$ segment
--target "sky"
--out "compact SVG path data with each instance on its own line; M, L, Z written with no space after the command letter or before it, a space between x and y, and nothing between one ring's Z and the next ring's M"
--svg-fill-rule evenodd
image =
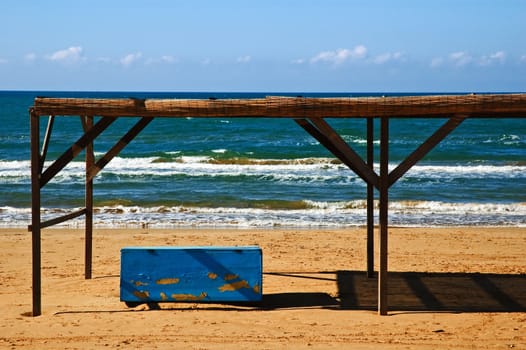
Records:
M75 0L0 0L0 90L151 91L328 92L526 92L526 1L522 0L254 0Z

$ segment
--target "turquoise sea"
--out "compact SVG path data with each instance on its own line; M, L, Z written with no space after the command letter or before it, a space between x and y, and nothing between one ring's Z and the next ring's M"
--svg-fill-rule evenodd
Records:
M157 118L132 143L99 174L95 181L95 225L102 227L295 227L343 227L365 225L365 201L366 185L290 119L207 119L193 118L179 119ZM390 189L390 225L414 226L473 225L496 226L526 226L526 119L470 119L465 122ZM24 227L30 222L30 160L28 110L36 96L78 97L195 98L251 98L272 95L330 97L336 96L355 97L402 94L332 93L180 93L0 91L0 227ZM47 218L83 205L84 187L84 153L46 186L42 194L43 217ZM445 120L429 119L399 119L391 121L390 166L394 167L436 129ZM81 135L82 127L79 118L56 118L48 159L55 159ZM365 155L365 121L357 119L327 120L359 154ZM135 121L123 118L110 126L95 142L96 156L105 153ZM83 226L83 220L64 223L70 227Z

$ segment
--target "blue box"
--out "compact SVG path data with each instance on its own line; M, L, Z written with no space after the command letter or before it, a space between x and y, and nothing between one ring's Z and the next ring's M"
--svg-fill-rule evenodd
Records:
M121 251L120 300L128 303L159 302L254 302L262 300L262 253L259 247L252 246L248 247L125 247Z

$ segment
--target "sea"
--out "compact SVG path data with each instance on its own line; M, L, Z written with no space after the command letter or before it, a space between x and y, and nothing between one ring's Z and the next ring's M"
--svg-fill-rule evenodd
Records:
M96 176L94 188L95 212L94 227L209 228L343 228L366 225L366 184L291 119L157 118ZM526 226L526 119L468 119L390 188L389 224L397 226ZM126 92L7 91L0 91L0 227L26 227L31 218L29 109L36 96L54 97L228 99L235 98L259 98L267 96L348 97L420 95L416 93L406 94L387 93L314 93ZM44 221L84 206L84 151L42 190L42 217ZM393 119L390 124L390 168L391 170L446 121L441 119ZM55 118L46 167L83 134L79 117ZM366 121L361 119L326 119L329 123L359 155L366 157ZM135 118L121 118L111 125L95 142L95 155L100 158L136 122ZM64 227L84 227L83 217L60 224ZM376 120L375 139L375 156L378 161L379 126ZM48 118L42 118L42 140Z

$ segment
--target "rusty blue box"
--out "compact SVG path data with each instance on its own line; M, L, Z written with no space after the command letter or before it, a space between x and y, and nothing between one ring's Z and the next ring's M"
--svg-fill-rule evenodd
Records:
M262 253L260 248L255 246L248 247L125 247L121 251L120 300L128 303L157 302L197 302L256 302L262 299Z

